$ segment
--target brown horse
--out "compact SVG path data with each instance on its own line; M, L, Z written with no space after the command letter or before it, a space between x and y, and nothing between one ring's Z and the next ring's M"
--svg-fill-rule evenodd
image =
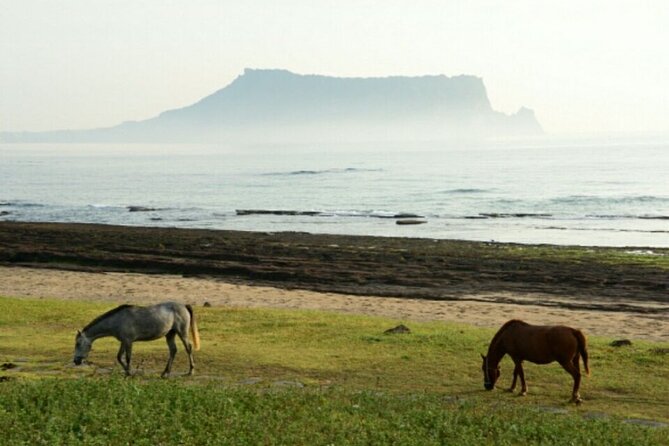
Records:
M517 378L520 377L522 387L520 395L527 395L527 388L522 363L524 359L537 364L546 364L556 361L574 378L571 402L579 404L581 400L579 393L581 377L579 362L579 357L582 357L586 373L589 375L588 356L585 337L581 331L565 326L534 326L519 320L510 320L503 325L492 339L486 356L481 355L483 360L484 386L486 390L492 390L500 374L499 364L502 358L507 354L511 357L515 365L512 384L508 391L513 392L516 385Z

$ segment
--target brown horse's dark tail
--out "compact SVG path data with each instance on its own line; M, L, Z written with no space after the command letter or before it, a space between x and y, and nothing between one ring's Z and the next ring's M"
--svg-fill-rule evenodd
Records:
M586 373L589 377L590 373L588 358L587 345L586 338L580 330L574 330L573 332L577 340L578 346L578 350L582 358L584 365Z
M186 305L187 310L190 314L190 333L192 337L194 351L200 351L200 338L198 329L193 309L191 305Z

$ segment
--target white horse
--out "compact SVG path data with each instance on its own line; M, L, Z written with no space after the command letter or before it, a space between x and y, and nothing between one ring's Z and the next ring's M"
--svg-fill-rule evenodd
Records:
M177 349L175 341L175 335L179 336L184 346L189 358L190 369L188 374L192 375L194 367L192 351L200 349L200 338L192 306L173 302L166 302L147 307L128 305L122 305L96 318L80 331L78 331L75 340L74 363L79 366L87 357L95 340L102 337L113 336L121 343L117 359L125 371L126 375L130 375L130 365L132 349L132 343L136 341L150 341L165 336L169 350L169 357L166 367L161 376L165 377L170 374L172 365ZM121 359L125 352L125 363ZM192 345L189 334L192 336Z

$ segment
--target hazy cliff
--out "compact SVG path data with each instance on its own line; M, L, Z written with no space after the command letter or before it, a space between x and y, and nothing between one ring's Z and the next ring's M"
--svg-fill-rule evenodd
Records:
M229 85L189 106L164 112L154 118L143 121L127 122L111 128L33 133L2 133L3 142L237 142L281 142L423 140L524 136L541 134L541 128L531 110L524 108L510 116L492 110L482 79L472 76L443 76L364 78L340 78L316 75L299 75L283 70L247 70Z

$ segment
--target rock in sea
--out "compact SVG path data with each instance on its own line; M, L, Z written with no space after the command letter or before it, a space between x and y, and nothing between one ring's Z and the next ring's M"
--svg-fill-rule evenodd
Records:
M428 223L427 222L426 220L406 219L400 219L402 220L397 220L396 223L398 225L416 225Z

